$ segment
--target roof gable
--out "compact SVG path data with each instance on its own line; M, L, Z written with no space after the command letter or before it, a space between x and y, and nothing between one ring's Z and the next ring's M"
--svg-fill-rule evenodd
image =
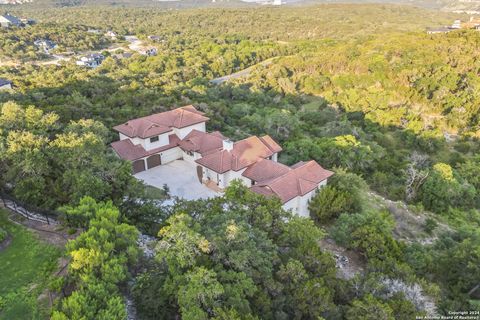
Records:
M8 80L9 79L0 78L0 86L4 86L7 85L12 84L12 81Z
M291 170L289 167L278 162L266 159L262 159L247 168L241 175L252 180L258 182L264 181L276 178L285 174Z
M251 136L251 137L235 142L232 150L223 150L212 153L205 156L200 159L196 160L196 162L218 173L223 173L231 170L238 171L251 165L262 159L265 159L271 156L275 153L259 138L256 136Z
M146 138L168 132L174 130L171 128L178 128L178 129L190 126L199 123L205 122L209 120L203 113L197 110L192 106L187 106L160 113L159 113L144 117L130 120L123 124L114 127L115 130L129 137L135 137Z
M203 156L221 150L223 145L223 140L226 138L219 132L208 133L193 129L180 143L180 146L183 150L188 151L198 152Z
M283 204L298 196L302 196L312 191L323 181L333 175L334 173L321 167L317 162L312 160L308 162L301 162L289 168L290 170L284 174L272 179L263 181L251 187L252 191L267 195L274 195L280 198Z

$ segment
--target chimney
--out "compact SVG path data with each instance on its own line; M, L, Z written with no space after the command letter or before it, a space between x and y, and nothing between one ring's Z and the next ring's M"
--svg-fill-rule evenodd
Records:
M223 150L230 151L232 150L234 145L233 141L232 141L228 139L224 140L223 141Z

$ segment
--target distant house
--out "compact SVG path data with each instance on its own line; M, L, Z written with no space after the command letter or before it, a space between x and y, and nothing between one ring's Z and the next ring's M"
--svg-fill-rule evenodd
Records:
M113 57L114 58L118 60L124 59L128 59L128 58L132 57L133 54L129 52L126 52L122 53L114 54Z
M110 39L115 39L117 38L117 34L114 32L110 30L111 31L107 31L105 34L105 36L112 38Z
M106 58L101 54L97 53L93 53L85 56L81 58L82 59L76 61L76 64L80 66L84 66L90 68L95 68L99 66L103 61Z
M87 31L88 33L99 34L101 33L100 30L96 29L88 29Z
M151 35L147 37L148 39L152 41L157 42L163 39L160 36L156 35Z
M0 90L7 90L12 89L12 81L2 78L0 78Z
M15 16L12 15L8 13L7 13L3 15L0 15L0 26L2 27L6 27L6 28L14 26L16 27L20 27L24 25L23 24L21 20Z
M49 54L51 50L55 49L57 46L53 41L46 39L41 39L34 41L34 45L39 49L44 51L45 53Z
M157 54L158 53L156 48L152 47L150 48L148 48L140 51L140 52L142 55L151 56L156 56Z
M451 27L449 28L454 29L460 29L462 28L461 21L462 20L455 20Z
M452 31L453 30L447 27L440 27L438 28L433 28L427 29L427 34L434 34L447 33Z
M22 18L20 19L23 24L26 25L32 25L36 24L36 21L32 19L28 18Z
M210 119L193 106L189 105L165 112L131 120L112 128L118 132L120 140L112 143L112 147L119 157L132 163L133 173L138 173L179 160L192 169L187 173L196 175L195 183L200 183L220 193L236 179L254 192L270 197L278 198L284 208L304 217L309 217L308 203L320 188L326 185L333 172L322 168L316 161L300 162L290 167L277 162L278 154L283 149L269 136L252 136L236 142L230 140L217 131L213 132L206 132L206 122ZM183 188L189 188L188 184Z

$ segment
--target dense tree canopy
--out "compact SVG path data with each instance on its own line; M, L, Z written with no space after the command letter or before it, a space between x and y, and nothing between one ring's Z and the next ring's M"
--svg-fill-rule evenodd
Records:
M440 314L452 310L478 310L478 258L480 215L480 180L478 98L479 32L462 30L443 35L425 35L423 28L430 24L447 24L454 15L388 5L336 5L301 8L170 10L107 8L16 10L39 20L32 28L0 30L1 58L31 60L44 58L31 46L35 39L47 36L59 44L58 50L104 50L110 43L102 33L113 29L121 37L132 33L160 51L156 57L136 55L121 60L111 55L96 69L81 68L72 61L53 65L26 63L16 67L1 65L0 76L13 80L16 90L0 92L0 180L3 189L31 205L60 211L65 224L85 231L67 247L71 259L65 297L57 303L53 319L125 319L125 307L122 295L127 280L134 274L133 294L140 316L146 319L321 319L411 319L428 311L425 301L433 302ZM108 150L108 143L118 138L111 127L126 120L192 103L208 115L208 130L219 130L234 140L268 133L284 147L279 160L286 164L313 159L336 173L309 204L313 220L290 216L276 199L267 199L235 184L221 198L177 203L170 209L143 198L141 187L131 175L131 167ZM389 208L378 206L376 193L389 199L405 201L421 220L422 241L401 238L402 221ZM359 255L357 263L364 268L352 278L340 278L335 267L342 263L327 252L329 242ZM138 257L135 226L156 237L155 260L146 262ZM251 74L217 86L210 80L257 64ZM147 35L159 35L159 42L148 40ZM91 28L100 30L99 34L86 31Z
M13 193L20 199L32 205L55 210L60 205L77 203L83 197L88 195L97 199L111 199L115 201L122 199L129 191L136 186L136 181L130 176L131 166L127 163L121 161L108 150L105 144L108 134L106 128L99 122L83 119L72 121L65 126L59 123L57 114L45 112L30 105L25 110L15 103L9 102L2 105L0 111L0 149L5 150L1 154L3 187L13 189Z

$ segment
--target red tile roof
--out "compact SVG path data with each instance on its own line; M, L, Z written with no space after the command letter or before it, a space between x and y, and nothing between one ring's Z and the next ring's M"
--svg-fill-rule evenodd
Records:
M169 135L169 144L164 146L152 149L147 151L142 145L134 145L130 139L126 139L118 141L111 143L112 148L118 155L122 159L131 161L146 157L178 146L180 139L175 134Z
M260 159L264 159L269 157L276 153L271 150L272 144L267 145L264 141L256 136L253 136L246 139L233 143L233 150L223 150L209 154L195 161L198 163L218 173L223 173L229 171L229 170L238 171L256 162Z
M247 168L242 175L243 176L257 182L263 181L278 177L285 174L291 170L289 167L278 162L266 159L261 159Z
M179 144L181 148L185 151L192 151L197 152L204 156L211 153L216 152L221 150L223 145L223 140L227 139L219 132L217 130L216 132L208 133L196 130L192 130Z
M299 163L291 167L287 173L275 178L269 179L252 186L251 191L268 196L276 196L281 199L282 203L285 203L298 196L302 196L315 189L319 184L319 183L333 175L334 173L321 167L317 162L313 160L305 163Z
M140 118L130 120L123 124L114 127L113 129L129 137L134 137L147 138L171 131L172 131L172 128L181 128L208 121L210 118L205 117L203 113L195 109L195 107L191 105L182 107L168 111Z
M272 139L269 135L264 135L266 136L260 137L260 139L272 152L277 153L282 151L282 150L281 146Z

